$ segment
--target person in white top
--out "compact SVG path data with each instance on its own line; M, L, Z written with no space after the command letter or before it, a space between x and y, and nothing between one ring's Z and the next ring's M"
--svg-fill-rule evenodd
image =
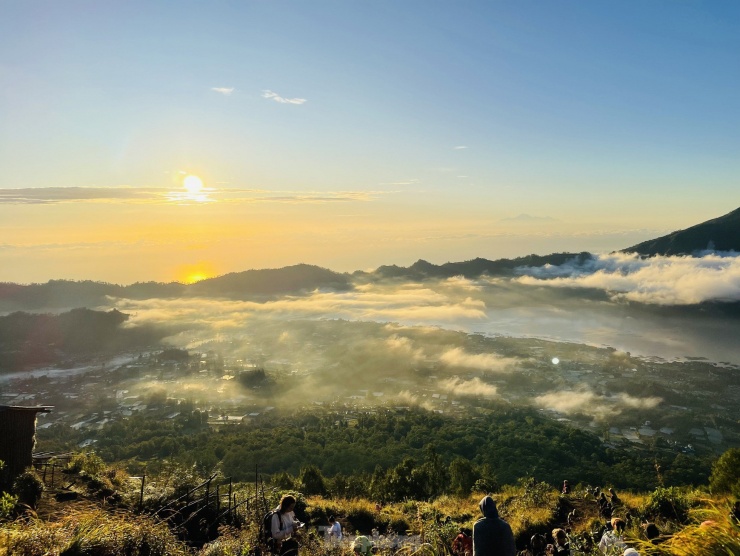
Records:
M611 522L612 530L604 532L599 544L599 549L605 554L609 553L610 549L614 547L621 551L628 548L624 541L623 534L626 524L621 518L612 518Z
M295 519L294 510L296 502L296 498L290 495L286 495L282 497L279 505L274 511L271 522L271 535L275 542L276 553L280 555L292 554L293 555L297 554L299 543L293 536L304 524Z
M330 539L332 542L336 541L340 541L342 538L342 531L341 524L337 521L333 515L329 517L330 528L328 533Z

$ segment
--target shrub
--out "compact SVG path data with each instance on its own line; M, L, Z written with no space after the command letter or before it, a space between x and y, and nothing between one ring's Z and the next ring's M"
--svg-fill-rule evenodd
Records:
M375 515L370 511L362 507L352 506L349 510L346 519L353 529L362 533L367 534L374 528L376 527L376 522Z
M642 513L653 518L660 517L667 519L674 519L684 522L687 518L689 509L694 505L690 497L686 491L677 487L659 487L650 494L642 509Z
M388 525L388 529L400 535L405 535L407 531L411 529L411 525L408 520L404 517L395 517L390 520Z
M67 471L73 473L77 473L83 476L87 476L92 477L100 474L106 470L106 464L95 452L89 451L91 452L81 452L74 455L67 466Z
M5 520L10 519L13 515L15 511L16 506L18 502L18 497L4 491L0 497L0 519Z
M17 477L13 486L13 492L18 496L18 503L24 504L35 510L44 490L44 485L41 479L37 476L35 472L29 469Z

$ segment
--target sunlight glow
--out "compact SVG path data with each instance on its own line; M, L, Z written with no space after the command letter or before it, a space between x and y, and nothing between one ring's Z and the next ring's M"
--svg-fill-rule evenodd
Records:
M192 284L209 278L211 277L206 274L202 273L194 273L189 275L185 278L184 282L188 284Z
M187 190L190 195L196 195L200 193L203 189L204 185L202 181L198 176L192 175L187 175L183 181L183 187Z
M552 357L552 362L554 365L558 365L560 361L559 358L555 357L553 359Z

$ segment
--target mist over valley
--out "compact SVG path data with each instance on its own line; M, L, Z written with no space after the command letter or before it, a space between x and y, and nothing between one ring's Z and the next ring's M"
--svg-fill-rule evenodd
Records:
M81 442L94 443L107 424L139 413L182 404L205 411L215 425L252 422L271 411L286 412L299 410L394 411L405 408L465 419L507 408L519 408L591 432L607 444L628 449L656 447L675 453L716 452L740 444L740 428L734 416L740 411L740 318L740 258L732 252L706 252L688 256L559 254L502 261L477 260L438 266L420 260L410 267L382 267L372 272L341 274L309 265L234 274L190 285L149 283L127 286L60 281L28 286L4 285L3 306L20 310L2 316L5 376L0 376L3 404L49 404L57 407L45 425L74 425ZM95 301L94 310L67 310L64 293L74 292L70 299ZM38 320L35 333L19 334L19 321L34 331L33 318ZM27 313L30 307L46 306L43 312ZM65 369L55 368L55 357L63 359Z

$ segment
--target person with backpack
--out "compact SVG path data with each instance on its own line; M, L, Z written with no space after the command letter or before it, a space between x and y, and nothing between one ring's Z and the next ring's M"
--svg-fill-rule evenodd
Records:
M296 556L300 545L294 535L302 528L304 524L295 519L294 510L296 503L296 498L290 495L286 495L281 498L279 506L271 512L270 523L270 538L268 542L272 553L280 556L289 555Z

